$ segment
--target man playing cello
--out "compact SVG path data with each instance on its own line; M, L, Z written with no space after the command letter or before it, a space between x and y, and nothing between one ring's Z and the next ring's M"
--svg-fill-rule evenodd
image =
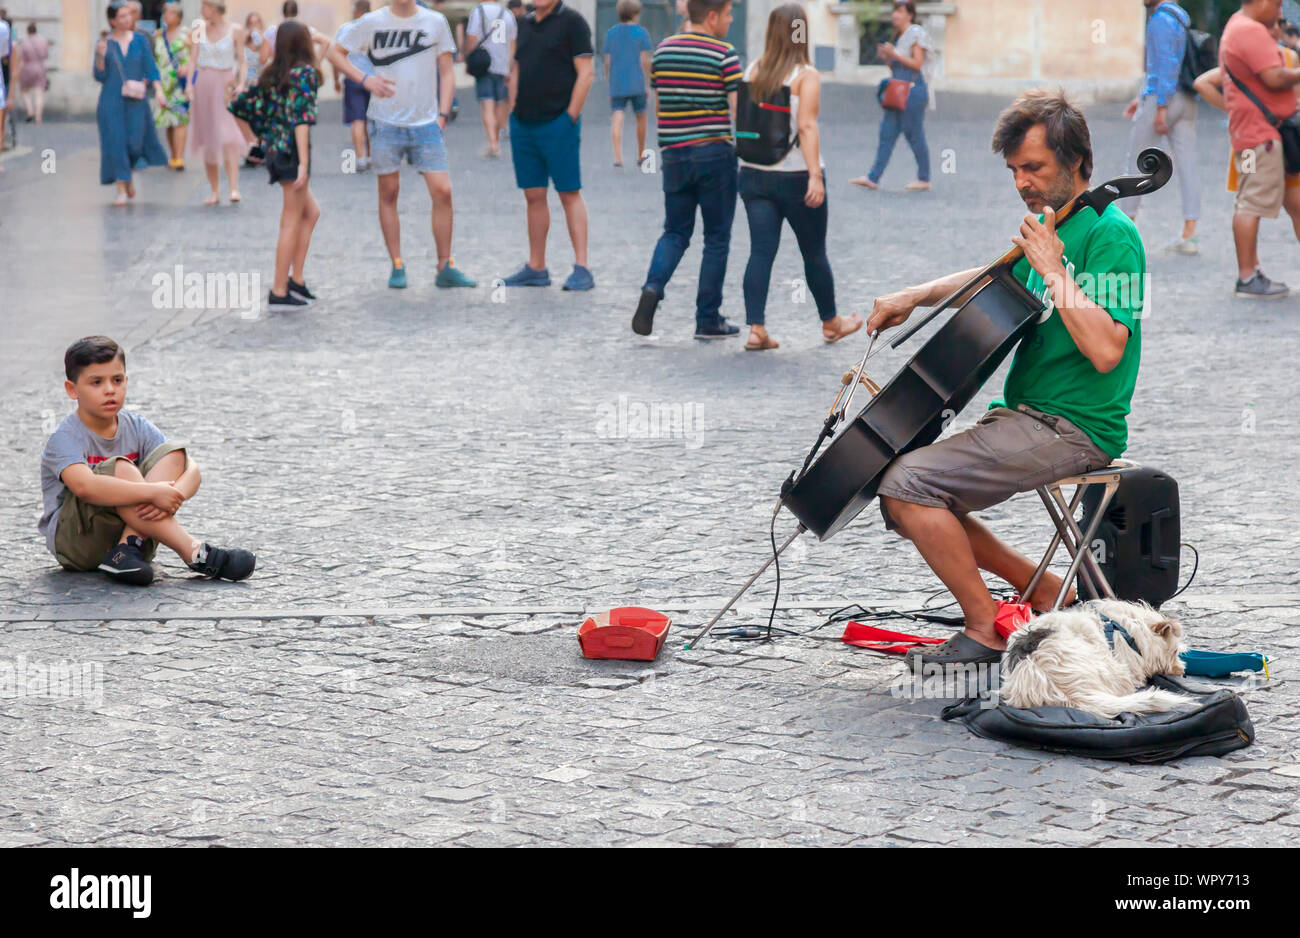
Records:
M1023 93L998 119L991 148L1005 157L1019 195L1030 209L1013 241L1025 252L1012 274L1046 306L1017 348L1000 400L971 428L896 458L885 472L878 493L886 526L910 540L962 607L966 629L942 644L910 652L923 663L956 664L998 660L1006 641L993 629L998 607L980 575L982 568L1024 591L1037 564L999 540L973 513L1063 477L1104 467L1127 448L1126 420L1139 366L1145 253L1135 224L1113 203L1100 214L1088 206L1076 212L1056 231L1055 214L1087 188L1092 169L1090 135L1084 116L1058 92L1036 90ZM877 298L866 327L871 334L903 323L917 306L932 306L979 272L974 268ZM1048 573L1026 600L1038 611L1046 610L1061 587L1060 578Z

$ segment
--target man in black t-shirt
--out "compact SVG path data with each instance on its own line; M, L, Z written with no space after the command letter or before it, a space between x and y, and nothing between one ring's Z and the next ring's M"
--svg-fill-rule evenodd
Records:
M579 150L582 109L594 80L592 34L584 17L558 0L539 0L533 12L519 20L515 59L518 66L511 72L511 97L516 103L510 118L511 151L517 186L524 191L527 208L529 259L522 269L504 280L508 286L547 286L551 283L544 256L550 217L547 202L548 184L553 182L562 204L575 256L575 267L563 285L565 290L590 290L595 282L587 266L588 215L581 191Z

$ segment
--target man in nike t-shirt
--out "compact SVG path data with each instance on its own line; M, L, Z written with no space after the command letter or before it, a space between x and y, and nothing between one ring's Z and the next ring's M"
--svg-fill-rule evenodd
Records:
M398 210L399 168L404 157L424 178L432 200L432 223L438 258L437 287L473 287L478 284L455 268L451 255L453 219L452 190L443 132L449 119L454 89L453 57L455 46L447 20L441 13L419 7L414 0L391 0L389 5L342 25L327 55L337 71L359 83L371 94L367 114L373 168L377 176L380 224L392 262L388 286L401 289L408 285L401 250ZM347 59L351 53L362 53L374 74L369 74Z

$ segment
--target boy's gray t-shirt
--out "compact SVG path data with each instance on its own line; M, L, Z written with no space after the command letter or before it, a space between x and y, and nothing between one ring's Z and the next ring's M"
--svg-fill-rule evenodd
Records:
M117 434L111 439L103 438L88 428L74 412L63 419L49 438L42 453L41 470L43 513L37 528L45 537L48 549L53 553L59 510L67 489L61 479L61 473L73 464L84 463L93 470L97 464L117 456L124 456L137 465L156 447L167 441L162 432L147 419L133 412L123 411L118 414Z

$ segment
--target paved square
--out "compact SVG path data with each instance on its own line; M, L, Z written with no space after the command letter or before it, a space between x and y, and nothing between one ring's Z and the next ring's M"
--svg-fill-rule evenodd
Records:
M186 273L268 275L280 195L246 170L242 205L203 209L201 171L144 173L137 206L115 211L99 185L94 125L58 123L23 130L35 153L0 177L0 366L8 412L0 430L0 661L37 681L42 667L66 661L83 685L72 700L23 693L0 702L0 845L55 844L824 844L1272 844L1300 826L1297 694L1289 678L1300 595L1293 489L1300 449L1298 301L1234 302L1225 127L1207 108L1198 124L1206 209L1195 259L1160 252L1179 224L1176 183L1148 201L1140 217L1155 292L1130 428L1130 457L1170 472L1181 484L1184 538L1201 551L1196 583L1168 607L1185 620L1193 647L1276 655L1272 679L1244 686L1259 742L1231 756L1145 768L1053 756L980 740L936 717L944 702L895 696L901 663L840 645L824 614L851 601L892 609L918 605L940 587L908 544L884 533L873 508L831 542L800 541L784 556L781 626L806 634L759 646L714 639L695 652L680 645L765 558L769 513L782 479L799 463L861 338L824 348L789 235L775 270L768 325L783 347L763 356L691 340L697 242L671 284L651 342L627 329L661 216L657 176L612 169L601 89L589 101L583 162L597 290L584 294L493 287L525 259L523 206L506 161L484 162L471 101L449 133L457 212L454 256L479 289L435 290L427 195L415 175L403 176L402 213L411 289L389 292L372 179L339 171L345 139L336 105L323 107L313 184L323 209L307 270L322 303L298 315L159 307L157 289ZM59 357L72 339L107 332L129 347L130 406L191 445L205 482L184 520L197 535L258 551L258 574L240 585L197 581L169 554L146 591L59 571L37 537L39 451L53 422L67 411ZM877 110L865 88L829 87L822 125L831 213L830 253L842 309L866 313L875 294L988 261L1003 251L1024 210L987 142L1001 100L942 95L927 128L938 173L931 194L904 194L912 157L900 148L878 194L850 188L874 148ZM677 625L655 664L582 660L573 635L583 613L626 603L672 610ZM1031 495L986 513L992 527L1029 552L1043 549L1050 525ZM1089 108L1099 181L1121 172L1127 127L1113 105ZM1282 221L1264 224L1260 252L1269 275L1300 285L1295 239ZM743 322L740 285L749 239L739 207L723 312ZM563 278L573 260L553 196L551 275ZM735 622L760 625L772 592L769 577L746 600ZM1001 372L955 424L967 427L1001 386ZM872 362L881 381L903 362L907 347Z

